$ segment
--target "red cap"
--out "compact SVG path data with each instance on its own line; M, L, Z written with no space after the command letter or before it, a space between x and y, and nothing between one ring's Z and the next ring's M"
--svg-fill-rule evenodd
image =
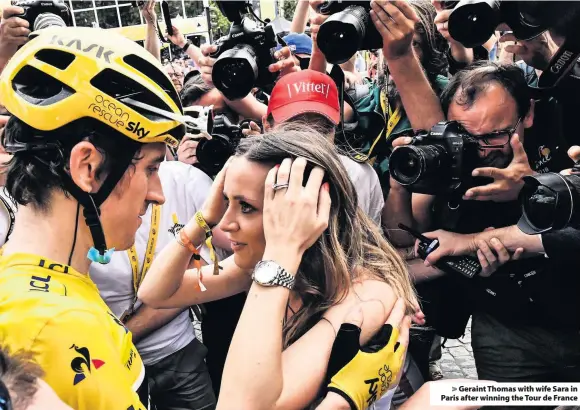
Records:
M267 114L272 116L277 124L285 121L297 115L305 113L318 113L328 118L333 124L338 125L340 121L340 114L338 92L336 85L330 76L313 70L304 70L283 76L276 84L271 94L268 107Z

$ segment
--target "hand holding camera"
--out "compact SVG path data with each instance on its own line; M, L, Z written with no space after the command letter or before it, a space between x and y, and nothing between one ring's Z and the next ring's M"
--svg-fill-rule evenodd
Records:
M167 38L175 45L181 48L183 48L185 45L187 41L185 37L180 31L177 27L172 25L172 33L174 34L170 35L168 31L167 34Z
M28 41L28 37L30 33L29 29L30 25L28 21L18 16L24 14L24 8L17 6L8 6L2 10L2 19L0 23L0 58L5 59L9 59L16 52L18 47L23 45Z
M510 139L510 143L513 153L513 158L511 162L507 167L502 169L490 167L477 168L472 173L472 177L484 177L493 178L494 182L489 184L469 189L462 199L473 200L503 202L517 200L520 191L524 184L523 177L533 175L534 171L530 167L527 155L521 142L518 135L514 134Z
M187 133L183 138L178 148L177 153L177 157L178 161L191 165L198 163L198 161L196 153L198 145L201 139L205 138L210 140L212 136L206 133L201 133L196 135Z
M551 38L550 34L546 32L539 35L539 36L529 40L518 40L512 32L508 32L501 36L499 40L500 43L513 42L513 44L506 45L505 50L506 52L514 54L517 59L521 59L528 65L537 69L542 70L547 68L551 59L556 52L558 47Z
M384 56L387 61L398 59L405 56L412 55L412 41L415 31L415 25L419 20L418 16L410 4L405 1L385 0L373 0L371 3L370 17L381 36L383 45L382 47Z

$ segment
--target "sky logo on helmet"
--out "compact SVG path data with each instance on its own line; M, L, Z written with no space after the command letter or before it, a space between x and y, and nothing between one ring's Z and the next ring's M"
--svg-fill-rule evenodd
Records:
M57 35L54 35L51 40L50 44L55 44L71 48L75 48L80 51L87 52L85 53L93 52L98 59L104 59L107 63L111 63L110 56L114 54L114 50L105 49L104 47L97 44L85 44L84 47L80 39L76 38L68 39L61 37Z
M138 139L143 139L143 138L147 137L150 132L151 131L147 131L142 127L140 126L140 122L134 123L136 122L129 122L127 128L126 126L126 130L131 131L132 133L137 135Z

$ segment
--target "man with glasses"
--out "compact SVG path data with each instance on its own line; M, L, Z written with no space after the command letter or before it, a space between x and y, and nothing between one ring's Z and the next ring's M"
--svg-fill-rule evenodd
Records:
M444 255L474 255L483 267L481 274L472 279L452 278L447 275L440 279L453 280L455 290L447 289L444 297L457 301L452 310L464 312L465 323L472 313L472 346L479 378L501 382L567 382L580 379L580 353L577 348L580 342L577 297L577 291L580 281L564 258L552 250L556 241L563 247L574 238L551 238L545 235L527 236L519 232L515 225L522 213L517 198L523 184L522 177L540 171L558 171L566 166L565 153L567 147L555 138L556 133L534 128L534 106L523 74L517 66L480 62L457 74L450 82L441 97L448 119L459 122L478 142L479 162L473 176L493 178L493 182L468 190L458 204L458 212L450 212L445 196L433 198L427 209L414 208L411 220L421 231L447 226L447 230L424 233L429 238L438 238L441 245L427 257L428 267L421 261L411 262L411 270L416 276L431 277L443 274L432 265ZM391 195L401 191L402 187L391 179ZM393 211L409 212L402 207ZM527 257L518 259L524 251Z

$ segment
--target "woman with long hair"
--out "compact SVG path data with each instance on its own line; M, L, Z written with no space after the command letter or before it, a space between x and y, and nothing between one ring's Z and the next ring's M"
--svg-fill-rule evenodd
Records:
M155 259L139 291L139 297L144 303L156 308L184 307L229 296L249 289L249 294L232 342L226 363L218 407L224 408L305 408L318 398L324 380L331 350L337 332L347 315L353 308L362 310L361 343L365 344L385 322L398 298L405 307L406 314L412 315L418 306L413 287L403 261L381 234L380 229L358 208L355 190L332 144L324 137L311 129L283 125L262 136L243 139L227 165L217 176L208 199L200 216L211 226L218 224L231 241L234 255L220 263L219 275L212 275L213 267L203 267L201 285L199 271L187 269L191 256L183 241L199 246L205 240L204 231L196 220L190 221L183 229L180 240L166 247ZM401 326L409 328L410 318ZM266 284L265 277L273 279Z

